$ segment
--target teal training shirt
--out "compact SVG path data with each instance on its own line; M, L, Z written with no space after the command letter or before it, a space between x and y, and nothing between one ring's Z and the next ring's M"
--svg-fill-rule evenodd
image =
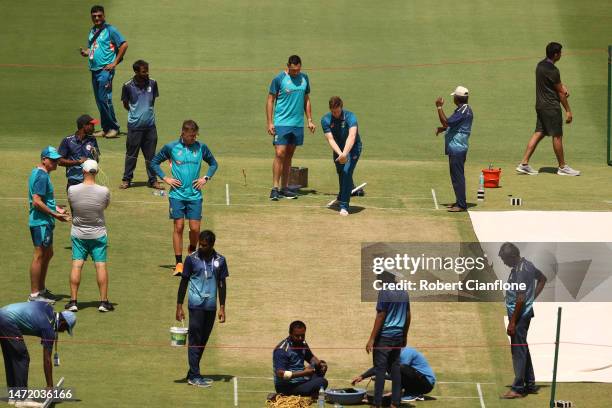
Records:
M335 142L336 142L341 150L344 150L348 136L350 128L354 127L358 127L357 118L352 112L343 109L341 116L337 120L330 111L321 118L321 126L324 134L331 133ZM361 138L357 129L355 140L352 148L350 152L351 155L360 155L362 147ZM334 151L334 160L337 156Z
M269 93L275 96L276 100L274 111L274 126L283 126L304 127L304 120L305 96L310 93L310 85L308 75L301 73L292 78L287 72L282 72L274 78L270 86Z
M97 71L102 69L107 65L113 63L119 48L126 40L114 26L108 24L104 24L98 37L92 42L93 38L98 30L94 25L90 31L88 37L88 42L89 54L88 58L89 64L89 69L92 71Z
M214 175L218 167L218 165L212 153L205 144L196 141L192 144L188 146L179 140L166 144L155 156L151 162L151 166L154 172L161 178L165 177L165 174L161 168L160 164L166 160L170 160L172 177L181 181L181 186L177 188L172 187L169 193L169 197L174 199L190 201L202 199L202 191L193 187L193 181L200 177L201 164L204 160L209 166L206 176L210 178Z
M33 206L33 194L39 195L47 207L53 211L56 209L56 202L54 196L54 189L48 173L44 169L37 167L32 170L28 183L29 215L29 227L48 225L55 225L55 219L51 216L40 211Z

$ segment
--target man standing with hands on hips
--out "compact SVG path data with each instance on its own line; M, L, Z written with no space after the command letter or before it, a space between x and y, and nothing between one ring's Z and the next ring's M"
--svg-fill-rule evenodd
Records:
M314 133L316 127L312 120L311 104L309 96L310 90L310 84L308 76L301 72L301 60L299 56L293 55L288 58L287 69L276 76L270 85L266 108L267 120L267 130L269 135L273 136L273 144L275 151L275 156L273 164L273 186L269 199L277 202L280 198L297 199L297 194L288 188L288 184L292 159L297 146L303 145L304 133L304 111L307 117L309 130Z
M117 138L119 131L119 124L116 118L112 102L112 83L115 73L115 68L122 60L128 47L127 41L115 27L105 22L105 15L104 8L98 4L91 8L91 18L94 25L88 34L88 45L87 49L80 48L81 55L88 58L89 66L92 77L92 84L95 98L100 114L101 122L103 131L93 135L97 137L102 136L108 138Z

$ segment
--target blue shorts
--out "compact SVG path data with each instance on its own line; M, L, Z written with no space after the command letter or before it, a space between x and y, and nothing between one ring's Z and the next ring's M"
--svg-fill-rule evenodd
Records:
M180 219L185 218L189 220L201 220L202 216L202 199L196 200L186 200L174 199L170 197L169 200L170 207L169 208L169 219Z
M106 235L95 239L81 239L71 235L72 247L72 260L87 260L88 255L91 255L93 262L106 262L107 258L107 236Z
M54 225L48 225L35 226L31 226L30 229L32 240L34 247L43 247L48 248L52 246L53 242L53 235Z
M275 127L276 131L273 141L273 145L292 145L299 146L303 145L304 137L304 127L280 126Z

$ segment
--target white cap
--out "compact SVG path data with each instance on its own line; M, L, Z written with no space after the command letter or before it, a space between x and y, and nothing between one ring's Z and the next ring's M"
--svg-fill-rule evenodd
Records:
M86 173L90 173L94 174L98 172L98 164L95 160L89 159L82 164L83 172Z
M468 96L469 92L468 89L462 86L457 86L453 93L449 94L452 96Z

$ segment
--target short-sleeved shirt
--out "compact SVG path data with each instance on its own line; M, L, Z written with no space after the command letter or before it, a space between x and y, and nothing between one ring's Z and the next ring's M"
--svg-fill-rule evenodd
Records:
M107 234L105 223L104 211L108 206L110 202L110 193L109 188L95 184L91 185L83 183L69 187L67 195L72 214L72 222L71 235L77 238L84 239L96 239L102 237Z
M119 31L113 26L109 24L104 24L98 37L92 42L93 38L98 30L98 28L93 26L88 35L88 39L89 57L88 55L89 69L92 71L96 71L101 70L105 66L114 62L120 46L126 41Z
M335 141L340 149L343 150L349 135L349 129L353 127L357 127L357 132L354 144L350 153L352 155L358 155L361 153L362 145L358 129L357 117L350 111L343 110L340 118L335 118L330 111L321 118L321 126L324 134L331 133ZM334 159L338 156L334 151Z
M217 288L219 281L225 280L229 275L226 259L215 251L210 259L206 260L200 257L198 251L195 251L186 258L182 274L182 277L189 279L188 298L188 307L191 309L198 309L212 311L217 310Z
M525 290L510 290L506 291L505 301L507 312L510 318L513 314L515 309L517 296L524 293L525 299L522 309L522 313L520 317L533 316L533 304L535 297L536 280L541 279L543 276L542 272L535 267L530 261L521 258L517 265L512 268L508 279L508 283L524 283L526 288Z
M184 144L181 138L178 141L172 142L165 145L155 156L151 162L151 166L153 170L160 178L164 178L165 174L161 168L160 164L168 159L171 163L171 169L172 177L179 180L181 184L179 188L172 187L169 193L169 197L175 199L189 201L198 200L202 200L202 192L194 187L192 183L199 177L202 161L205 161L209 166L206 176L211 177L216 173L218 165L212 153L206 145L197 141L190 145Z
M380 337L399 338L403 337L405 327L406 323L407 313L410 309L408 293L406 291L394 290L381 290L378 295L378 299L376 307L376 312L385 312L386 314L383 326L380 332Z
M51 351L56 335L54 328L55 320L55 314L52 306L46 302L22 302L8 305L0 309L0 313L3 317L17 326L23 335L27 335L36 336L41 338L41 344Z
M468 148L468 140L470 135L473 121L473 113L471 107L467 104L463 104L455 109L452 115L447 119L448 127L445 136L445 153L448 155L467 152Z
M537 64L535 73L536 75L536 109L540 110L553 109L560 109L560 99L555 86L561 83L560 72L553 62L549 59L545 58Z
M29 226L31 227L55 224L55 219L51 216L36 209L33 204L33 195L35 194L41 197L44 204L54 212L56 208L56 202L54 196L54 189L49 175L46 170L40 167L38 167L33 169L28 181L29 217Z
M128 129L147 129L155 126L155 119L154 106L155 100L159 95L157 82L151 78L141 87L134 78L123 84L121 100L129 103L128 122Z
M424 376L425 376L428 381L431 385L435 385L436 378L434 373L431 367L426 359L423 354L419 352L415 349L411 347L405 347L401 349L400 356L400 364L409 366L413 368Z
M88 159L99 160L100 151L95 137L90 136L86 136L81 140L77 135L73 134L64 138L58 148L58 152L64 159L73 160L79 160L83 157ZM66 175L69 186L83 182L82 165L78 164L77 165L66 167Z
M309 377L297 377L286 380L277 376L277 370L290 371L303 371L305 368L305 362L311 363L314 356L306 342L299 346L294 346L289 336L276 346L273 352L273 368L275 384L290 384L294 385L308 381Z
M308 76L302 72L294 77L283 71L275 77L272 81L269 89L269 93L275 96L276 100L274 111L274 126L280 126L304 127L304 121L305 96L310 93L310 84Z

